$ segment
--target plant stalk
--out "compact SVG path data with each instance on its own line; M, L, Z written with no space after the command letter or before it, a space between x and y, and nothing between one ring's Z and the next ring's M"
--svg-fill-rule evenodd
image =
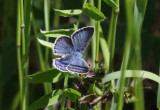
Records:
M44 0L44 12L45 26L45 30L48 31L49 31L49 21L50 13L49 15L50 11L50 0ZM49 51L49 49L50 48L46 47L45 54L45 59L46 67L48 67ZM46 41L49 41L49 39L50 38L46 37Z
M92 41L91 40L92 50L92 59L93 69L95 66L95 59L96 45L96 41L95 34L93 34ZM95 20L91 18L90 19L90 25L95 27L96 28L95 26L96 24L95 25ZM93 0L89 0L89 3L92 5L94 5L94 1ZM96 33L95 31L94 33ZM96 29L95 29L95 30L96 30Z
M35 36L35 40L37 49L38 57L40 65L41 70L44 71L45 69L44 60L43 59L42 50L40 45L37 39L38 34L37 33L36 23L35 20L33 12L32 13L32 21L33 31Z
M59 22L60 16L56 14L54 16L53 25L54 29L57 29L59 26ZM60 9L61 7L61 0L56 0L55 9Z
M100 21L97 21L96 32L96 47L95 60L95 71L96 69L96 72L99 67L98 63L99 61L99 45L100 33L99 34L100 27ZM100 12L101 10L101 0L98 0L98 7L97 7Z
M113 10L112 9L111 21L109 30L108 39L108 46L110 50L110 57L109 68L109 72L112 72L113 70L113 62L114 58L115 44L116 34L116 30L117 24L118 14L115 14Z
M78 29L80 21L82 17L82 14L80 14L78 18L76 26L77 26L77 30ZM87 0L84 0L84 2L82 8L82 10L85 4L86 4Z
M45 30L48 31L49 31L49 24L50 10L50 0L44 0L44 12L45 26ZM45 68L46 70L49 66L48 62L49 56L49 49L50 48L46 47L45 54L45 64L46 64ZM52 91L52 87L50 83L44 83L44 86L45 94L47 94ZM51 110L52 110L52 106L49 106L48 109ZM50 38L46 37L46 41L49 41L49 39Z
M27 57L28 57L26 54L26 46L25 37L25 33L24 28L25 30L24 17L24 8L23 4L24 6L23 1L24 0L20 0L20 11L21 15L20 13L21 19L20 17L21 21L20 19L21 23L21 27L20 25L21 29L22 41L22 66L23 64L22 68L23 74L22 79L23 83L21 84L23 84L22 89L22 110L26 110L27 108L27 99L28 89L28 85L26 80L23 80L23 79L27 74L28 70L27 70L28 68L27 64L28 66L28 61Z
M107 43L110 50L110 55L109 68L109 72L112 72L113 70L113 62L114 58L115 44L116 35L117 21L119 13L119 7L116 9L112 8L111 20L109 29L108 38L108 42ZM115 0L115 2L118 6L119 4L119 0Z
M26 53L26 49L25 51L26 48L25 45L25 34L24 30L25 26L24 21L24 15L23 11L24 13L23 6L23 0L20 0L20 6L21 20L21 24L20 28L21 26L22 39L22 55L23 61L24 63L24 58Z
M59 110L64 110L65 106L65 96L64 92L67 87L68 83L68 74L66 74L64 81L64 86L62 98L61 109Z
M20 11L20 0L18 0L17 3L17 36L16 34L17 38L17 58L18 68L19 82L20 99L21 101L20 100L21 104L21 110L23 108L22 105L22 104L23 98L22 100L23 92L23 74L22 67L21 52L21 31L20 26L21 22L20 19L21 21L20 14L21 16Z

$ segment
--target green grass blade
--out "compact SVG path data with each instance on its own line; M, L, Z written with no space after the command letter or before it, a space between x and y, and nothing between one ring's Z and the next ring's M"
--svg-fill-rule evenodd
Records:
M136 28L138 32L141 30L142 25L145 13L148 0L136 0L134 7L134 17L136 25Z
M65 74L64 85L62 97L62 100L60 110L64 110L65 108L65 97L66 99L65 94L65 90L67 89L68 81L68 74Z
M50 14L50 0L44 0L44 14L45 26L45 30L48 31L49 31L49 27L50 21L49 22ZM49 51L49 49L50 48L46 47L45 54L45 59L46 67L48 67ZM49 41L49 38L46 38L46 41Z
M133 60L134 65L135 69L141 69L141 54L140 56L141 50L141 39L140 34L141 36L141 30L142 26L145 13L147 2L147 0L136 0L134 3L134 11L133 18L134 16L134 21L132 21L134 24L135 25L131 27L134 27L135 32L132 33L134 33L133 35L134 37L133 42L135 46L134 48L135 54ZM135 79L135 81L137 80L138 82L136 86L135 87L135 96L138 97L138 101L136 102L135 103L135 110L140 110L138 109L144 110L145 108L144 104L144 100L143 89L141 89L143 85L141 80L139 80Z
M23 88L23 74L22 67L21 52L21 40L20 25L20 0L18 0L17 3L17 36L16 34L17 40L17 56L18 70L19 84L20 96L21 108L22 110L22 102L23 98L22 100Z
M112 7L111 19L110 22L108 36L107 43L109 50L109 62L108 66L109 72L110 72L114 71L113 66L113 62L115 47L116 34L117 22L118 17L119 13L119 7L115 8L116 7ZM113 97L111 106L111 110L115 110L117 106L116 102L115 104L114 101L114 97ZM115 0L114 2L118 7L119 3L119 0ZM113 80L111 83L113 88L115 85Z
M31 18L30 20L31 16L31 5L32 7L31 3L32 5L32 0L25 0L24 6L25 4L24 11L25 12L24 15L25 29L25 43L26 47L25 45L26 49L26 53L29 54L30 39L30 24Z
M116 33L117 24L118 14L115 14L115 13L112 8L112 12L110 25L108 35L108 42L107 40L108 47L110 51L110 55L109 70L110 72L113 71L113 62L115 47Z
M102 29L100 29L100 43L102 51L104 57L105 65L108 70L109 66L109 62L110 54L109 49L107 43L107 42L104 37L103 34Z
M132 77L140 78L144 78L152 80L158 83L160 83L160 77L157 75L153 73L148 71L138 70L126 70L125 75L124 77L127 78L134 78ZM108 74L102 79L102 83L105 83L114 79L116 79L120 78L121 74L122 71L118 71L116 72L115 72Z
M91 44L92 46L92 59L93 69L95 66L95 58L96 44L96 37L94 33L93 35ZM96 29L95 24L96 26L96 23L94 19L90 18L90 22L91 26L94 26L95 28L95 32L96 34ZM89 4L94 6L94 1L93 0L89 0Z
M36 22L34 17L34 13L32 11L32 24L34 35L36 37L34 37L36 45L38 58L39 59L39 63L41 68L41 70L45 70L44 61L42 53L41 45L40 44L36 38L37 35L38 37L37 27L36 26Z
M59 27L60 17L59 15L55 14L53 20L53 25L54 29L57 29ZM55 3L54 8L56 9L60 9L61 7L61 3L62 5L61 0L55 0Z
M100 31L99 33L100 27L100 21L97 21L96 28L96 45L95 58L95 71L96 69L96 72L99 67L99 44L100 40L99 42L100 36ZM97 7L99 8L94 10L94 8L92 6L88 8L91 8L88 10L92 11L101 12L101 0L98 0L98 6ZM89 3L88 6L90 6ZM93 8L93 9L92 10L92 8ZM97 16L97 15L96 14L96 16Z
M11 110L17 110L18 108L19 103L20 105L20 92L17 92L17 93L13 99L12 103Z

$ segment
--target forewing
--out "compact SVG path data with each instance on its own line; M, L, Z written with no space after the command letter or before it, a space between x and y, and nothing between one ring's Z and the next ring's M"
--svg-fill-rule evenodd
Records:
M62 36L58 38L57 38L54 45L53 49L53 53L56 55L60 55L61 56L71 54L73 51L73 45L70 37L66 36Z
M69 56L62 56L64 57L60 58L53 59L53 66L59 70L63 72L67 72L68 71L67 68L68 64L69 65L71 61L71 57Z
M85 60L84 60L80 58L74 58L76 59L72 59L71 63L67 66L67 70L74 73L83 74L81 73L85 74L89 71L89 67Z
M94 31L94 27L85 27L81 29L72 34L71 38L72 40L74 50L78 52L83 52L85 49L89 44L92 38Z

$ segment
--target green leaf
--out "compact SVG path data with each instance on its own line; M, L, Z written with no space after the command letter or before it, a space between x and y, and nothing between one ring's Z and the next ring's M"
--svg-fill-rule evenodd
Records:
M95 86L95 90L97 95L102 96L103 95L103 91L102 93L101 89L99 89L99 88Z
M39 99L33 103L31 104L33 105L29 106L29 110L35 110L46 107L47 106L53 105L53 104L57 103L60 99L62 94L62 90L60 89L56 90L54 90L48 94L43 96Z
M64 76L65 73L60 72L56 69L52 69L45 71L36 73L31 75L29 75L26 77L29 82L36 83L42 83L46 82L53 83L57 82L63 78L64 78L65 74Z
M54 48L53 47L54 44L47 41L45 41L41 39L37 38L38 42L43 45L50 48Z
M71 88L69 88L65 90L65 96L69 98L70 100L74 102L78 100L81 96L81 93Z
M78 78L80 76L78 74L67 72L69 78Z
M98 21L101 21L105 19L105 18L104 14L100 11L94 6L90 4L86 3L83 8L86 14L90 17Z
M104 2L113 8L118 8L119 6L112 0L104 0Z
M95 84L92 84L89 89L89 94L95 94L96 93L95 90Z
M55 37L55 38L65 35L70 36L74 31L74 29L61 29L57 30L47 31L40 30L40 31L44 36L51 37Z
M158 83L160 83L160 77L157 75L151 72L139 70L126 70L125 72L125 76L126 78L129 77L146 78L152 80ZM117 72L110 73L104 76L106 77L102 78L102 83L105 83L112 80L117 79L121 77L121 71L117 71Z
M66 10L62 10L54 9L55 13L61 16L68 17L69 17L82 14L82 10L80 9Z

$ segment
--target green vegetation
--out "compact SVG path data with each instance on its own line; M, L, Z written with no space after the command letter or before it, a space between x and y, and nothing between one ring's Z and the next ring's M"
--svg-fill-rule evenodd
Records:
M0 13L0 37L1 35L0 44L0 110L34 110L46 108L49 110L102 110L106 109L115 110L131 109L131 107L135 110L151 110L156 109L160 110L160 33L159 29L160 23L159 9L156 5L160 5L160 1L138 0L126 0L122 1L118 0L18 0L14 1L4 0L0 3L1 8ZM95 31L91 42L83 54L84 58L90 65L90 70L87 75L81 75L68 72L62 72L54 68L52 64L53 59L56 58L52 51L55 39L61 35L71 36L77 29L88 26L88 25L93 26Z

